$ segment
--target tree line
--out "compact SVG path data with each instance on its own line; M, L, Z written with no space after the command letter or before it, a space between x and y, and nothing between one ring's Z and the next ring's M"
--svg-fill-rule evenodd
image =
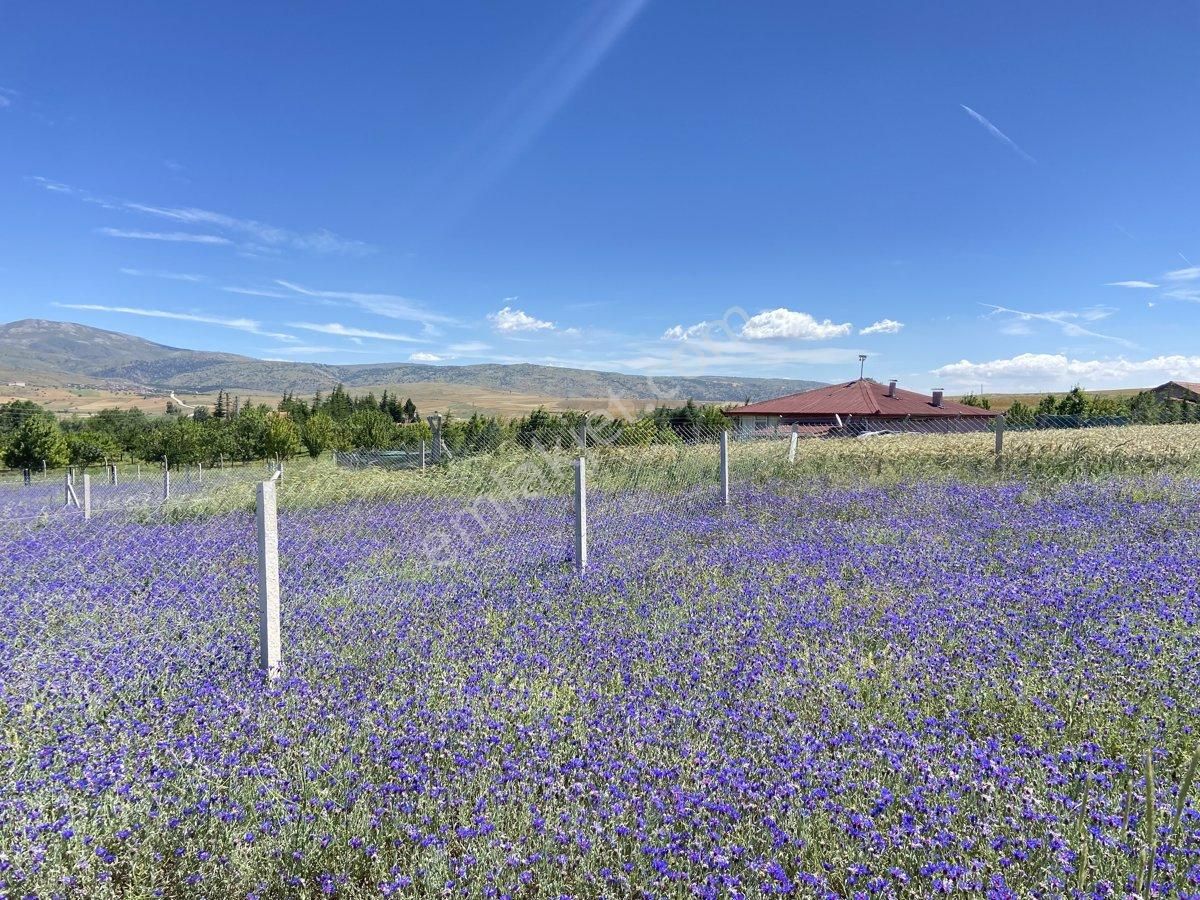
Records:
M1112 424L1162 424L1200 422L1200 404L1192 402L1160 396L1151 391L1143 391L1127 396L1089 393L1077 385L1063 395L1047 394L1035 404L1027 404L1017 399L1005 412L1006 423L1012 426L1092 424L1103 421ZM990 410L991 403L988 397L971 393L961 398L960 403Z
M214 407L187 407L170 400L166 415L152 416L139 409L108 408L90 416L62 420L32 401L15 400L0 406L0 459L12 469L97 465L137 460L182 465L227 463L291 457L305 453L315 458L328 451L413 449L432 439L431 427L409 397L402 402L396 394L351 396L340 384L332 392L305 400L286 392L274 408L219 392ZM629 420L571 411L556 413L541 408L515 420L474 414L469 417L444 416L441 425L442 442L452 453L479 452L510 441L527 448L573 447L585 423L589 442L628 446L673 443L702 439L728 426L717 406L698 405L689 400L681 407L662 406Z

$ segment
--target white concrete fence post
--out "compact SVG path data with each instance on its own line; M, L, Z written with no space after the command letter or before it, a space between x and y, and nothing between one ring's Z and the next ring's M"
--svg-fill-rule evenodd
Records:
M730 504L729 477L729 432L727 429L721 432L720 445L720 479L722 503L727 506Z
M117 468L116 464L110 464L108 467L109 484L113 486L117 485Z
M170 499L171 481L170 472L169 468L164 467L163 474L163 493L162 498L165 502Z
M69 470L64 476L64 506L71 506L74 499L74 493L71 476Z
M441 435L443 418L439 413L436 412L427 418L431 431L432 455L432 463L437 466L442 460L442 451L443 447Z
M575 494L574 498L575 530L575 559L576 569L581 572L586 568L588 551L587 499L586 480L586 459L582 454L574 461L575 473Z
M997 465L1001 462L1003 450L1003 440L1006 423L1004 414L999 414L995 420L995 454Z
M788 457L789 464L794 463L796 455L798 443L798 425L793 424L790 439Z
M424 439L421 439L420 444L420 467L423 471L426 467L426 443Z
M82 506L85 521L90 520L92 507L91 500L91 484L90 475L85 472L82 476L83 501Z
M270 681L279 677L281 665L281 622L276 478L258 483L256 518L258 558L259 630L259 667Z

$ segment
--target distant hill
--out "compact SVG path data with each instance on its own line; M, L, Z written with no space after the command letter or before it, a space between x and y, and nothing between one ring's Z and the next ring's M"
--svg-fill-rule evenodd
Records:
M807 380L713 376L675 376L655 377L527 364L436 365L399 363L340 365L262 360L239 355L168 347L134 336L67 322L29 319L0 325L0 369L7 378L34 380L38 375L60 385L74 382L113 389L152 389L208 393L220 390L257 394L292 392L303 395L329 390L338 383L361 389L412 384L443 384L468 389L552 398L621 398L635 400L726 402L754 401L813 388L821 383Z

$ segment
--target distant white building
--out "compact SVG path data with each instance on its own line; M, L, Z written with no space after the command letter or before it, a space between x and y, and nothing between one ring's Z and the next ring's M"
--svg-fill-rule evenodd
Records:
M9 387L26 387L28 383L21 381L23 382L8 382L7 385Z

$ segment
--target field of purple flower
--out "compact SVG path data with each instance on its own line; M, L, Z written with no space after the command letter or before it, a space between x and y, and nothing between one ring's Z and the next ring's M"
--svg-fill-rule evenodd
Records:
M598 496L592 503L592 567L581 577L569 565L569 513L564 499L522 500L504 529L474 537L452 565L433 572L412 550L462 510L444 497L283 511L284 677L267 684L257 670L253 516L248 512L118 525L64 518L0 529L0 897L559 897L1025 897L1200 896L1200 802L1189 791L1200 708L1200 481L1141 479L1047 485L942 483L844 487L805 494L747 487L729 510L713 506L712 490L637 504Z

